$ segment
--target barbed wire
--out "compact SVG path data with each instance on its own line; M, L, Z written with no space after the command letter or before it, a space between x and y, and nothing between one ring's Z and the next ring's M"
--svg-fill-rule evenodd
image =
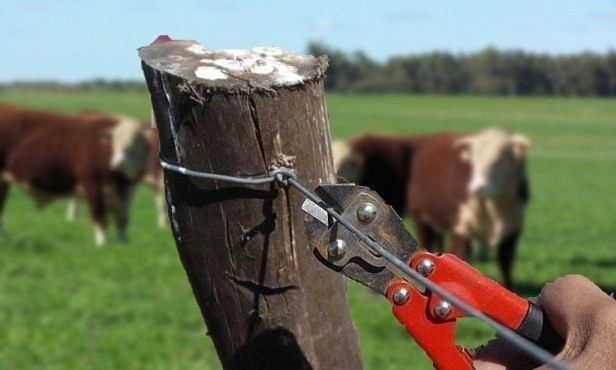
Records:
M555 369L568 370L567 366L556 358L551 353L512 330L499 323L416 271L392 253L358 229L335 210L329 206L316 194L302 185L298 180L294 171L284 167L274 167L268 175L255 177L239 177L191 170L184 167L171 164L160 158L161 167L185 175L199 178L229 182L247 185L257 185L278 182L285 186L292 186L324 210L363 242L393 265L396 274L408 282L414 281L435 292L470 317L474 317L488 325L498 333L501 337L525 352L536 360Z

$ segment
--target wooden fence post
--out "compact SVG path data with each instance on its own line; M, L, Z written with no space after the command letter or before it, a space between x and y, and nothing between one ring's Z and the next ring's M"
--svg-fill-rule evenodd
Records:
M299 193L276 184L249 186L197 179L166 171L165 181L170 221L179 254L212 339L224 368L231 369L356 369L362 368L357 335L345 302L346 287L341 277L321 266L308 248L300 209L303 198ZM158 128L162 157L172 163L201 171L241 176L266 175L272 165L284 165L295 169L301 182L312 189L318 182L335 182L328 122L322 81L327 64L325 59L297 55L274 47L246 50L208 51L194 41L174 41L160 37L155 43L139 50Z

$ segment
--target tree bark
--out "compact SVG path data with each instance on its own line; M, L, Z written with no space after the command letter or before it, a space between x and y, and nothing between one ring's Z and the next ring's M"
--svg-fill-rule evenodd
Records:
M301 212L302 194L275 184L248 186L191 178L166 170L165 182L169 216L177 248L211 337L223 366L228 369L356 369L362 368L357 335L345 302L346 287L341 277L320 265L307 246ZM272 165L284 165L295 170L301 182L310 188L335 180L323 83L326 60L282 51L277 48L257 48L245 51L208 51L194 41L160 40L139 50L158 128L162 156L165 160L191 169L237 176L253 176L267 174Z

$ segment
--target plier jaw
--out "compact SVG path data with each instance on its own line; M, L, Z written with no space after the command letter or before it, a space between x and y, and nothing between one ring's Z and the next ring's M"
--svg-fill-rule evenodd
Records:
M385 296L389 287L396 278L395 274L387 268L387 261L373 251L354 234L327 215L321 206L331 206L343 217L364 233L408 264L412 256L417 250L417 243L404 227L399 216L395 212L377 193L365 187L352 184L319 185L314 191L326 203L320 206L307 199L302 207L305 213L304 217L309 243L315 255L325 266L350 278Z

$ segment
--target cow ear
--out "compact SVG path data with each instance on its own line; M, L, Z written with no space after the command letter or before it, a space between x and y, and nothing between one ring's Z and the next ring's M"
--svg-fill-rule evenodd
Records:
M463 148L460 154L460 159L465 162L469 162L471 161L471 157L470 150L468 147L463 147Z
M524 157L530 144L530 140L526 136L519 134L515 134L511 136L511 142L514 154L516 158L520 159Z
M471 145L473 139L471 136L467 136L458 140L454 143L454 147L460 149L460 159L465 162L470 162L471 160L471 155L470 151Z
M456 140L455 141L454 146L457 147L461 147L470 145L474 139L473 136L469 135L470 136L464 136Z

